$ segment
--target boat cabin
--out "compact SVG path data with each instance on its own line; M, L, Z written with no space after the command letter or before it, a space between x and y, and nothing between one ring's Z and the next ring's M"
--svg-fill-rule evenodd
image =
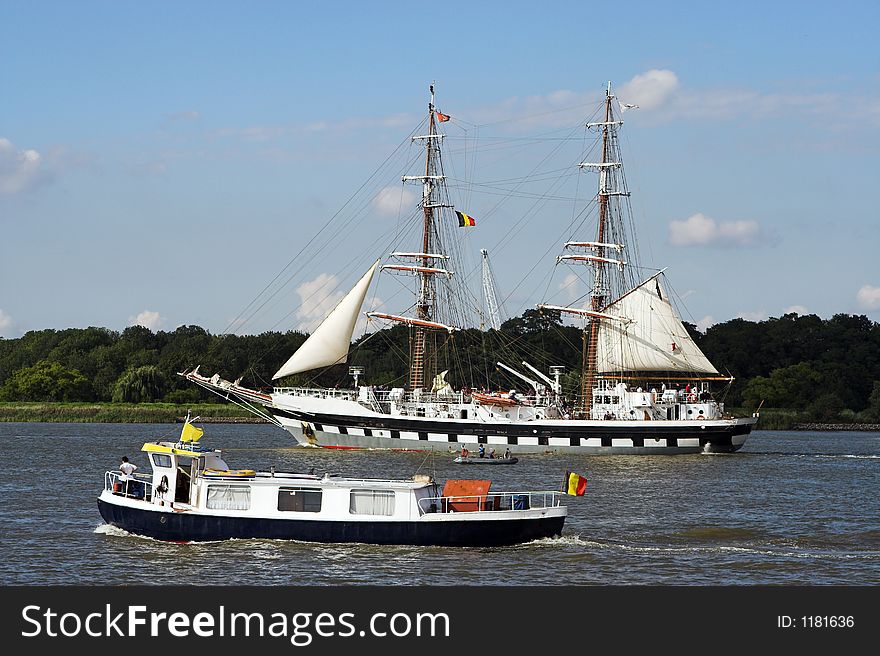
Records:
M148 455L152 469L151 475L136 475L134 486L119 472L108 472L108 489L119 495L176 510L227 511L252 511L261 516L284 517L291 513L315 513L345 515L366 515L402 519L411 519L427 512L438 512L441 488L428 477L417 476L410 480L350 479L327 474L322 475L276 472L258 472L246 469L231 470L219 450L202 450L198 447L168 442L145 443L141 450Z

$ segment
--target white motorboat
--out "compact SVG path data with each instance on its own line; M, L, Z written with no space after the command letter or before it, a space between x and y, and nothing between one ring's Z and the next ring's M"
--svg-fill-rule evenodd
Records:
M330 543L355 542L361 543L452 546L486 546L509 545L560 535L567 513L560 491L498 492L491 489L491 481L449 480L443 486L424 474L406 480L350 478L327 473L322 475L230 469L219 450L206 450L192 440L148 442L142 446L152 466L152 473L128 476L119 471L106 471L104 489L98 498L98 508L105 522L131 533L167 541L205 541L238 538L282 539Z

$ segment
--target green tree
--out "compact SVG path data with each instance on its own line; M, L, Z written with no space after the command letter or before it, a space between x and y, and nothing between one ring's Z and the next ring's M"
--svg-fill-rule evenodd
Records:
M872 422L880 422L880 380L873 382L873 388L868 400L867 408L858 415L858 418L863 421Z
M112 398L113 402L123 402L136 403L157 401L164 396L167 385L167 378L157 366L148 365L126 371L116 382Z
M89 381L78 371L66 368L56 362L41 360L33 366L20 369L10 376L0 389L0 400L9 401L86 401L92 399L92 390Z
M748 382L743 392L743 398L749 406L756 407L763 400L768 407L802 409L808 406L818 395L821 390L822 379L820 373L809 363L803 362L795 365L779 368L772 371L769 377L757 376Z

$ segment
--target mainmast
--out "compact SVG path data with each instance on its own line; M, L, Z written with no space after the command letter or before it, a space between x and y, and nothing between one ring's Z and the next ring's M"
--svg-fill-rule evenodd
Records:
M607 296L605 284L606 248L606 222L609 193L608 182L608 169L620 163L609 162L609 128L611 128L611 102L613 98L610 81L606 92L604 121L599 126L602 131L602 144L601 161L598 166L599 178L597 239L594 248L597 256L591 261L594 271L594 281L591 296L591 310L597 314L604 307ZM592 315L589 319L589 334L584 333L583 354L583 367L581 381L580 406L577 410L577 414L589 418L591 412L593 391L597 373L597 349L599 329L601 317Z

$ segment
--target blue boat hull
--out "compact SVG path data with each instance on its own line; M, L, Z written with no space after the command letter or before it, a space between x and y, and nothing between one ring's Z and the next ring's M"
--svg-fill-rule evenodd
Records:
M99 511L105 522L128 532L160 540L184 542L258 538L267 539L281 539L327 543L356 543L431 546L502 546L522 543L537 539L560 536L565 516L496 520L444 521L340 521L279 519L244 517L214 516L189 512L171 512L137 508L114 504L98 499Z

